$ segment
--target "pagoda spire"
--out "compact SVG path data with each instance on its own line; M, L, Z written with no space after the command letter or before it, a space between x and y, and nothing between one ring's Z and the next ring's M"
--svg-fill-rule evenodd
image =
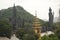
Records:
M35 10L35 17L37 17L37 10Z

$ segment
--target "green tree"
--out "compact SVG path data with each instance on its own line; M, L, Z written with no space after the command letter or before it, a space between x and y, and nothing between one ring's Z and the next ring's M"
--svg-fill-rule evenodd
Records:
M43 36L41 40L48 40L48 36L44 35L46 36Z
M36 34L35 33L32 29L25 32L27 33L23 36L23 40L25 39L28 40L37 40L38 39L38 35Z
M50 36L49 34L49 40L58 40L58 37L55 35L51 34Z
M46 36L46 35L42 37L42 40L58 40L58 37L54 34L55 35L52 34L48 36Z
M58 37L59 39L60 40L60 22L57 22L55 26L56 26L55 33Z
M26 34L23 36L23 40L36 40L36 37L34 35L30 34Z
M22 39L23 35L26 33L24 29L22 28L18 29L16 32L16 36L17 38Z
M6 21L2 20L4 21L0 20L0 37L6 37L11 38L12 30L12 26L8 23L10 22L8 22L5 20Z

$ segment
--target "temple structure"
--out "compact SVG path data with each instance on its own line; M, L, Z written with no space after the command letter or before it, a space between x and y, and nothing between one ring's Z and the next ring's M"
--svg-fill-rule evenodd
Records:
M37 11L35 11L35 16L33 24L33 27L34 31L38 36L39 37L38 40L41 40L41 28L40 24L41 26L39 19L37 17Z

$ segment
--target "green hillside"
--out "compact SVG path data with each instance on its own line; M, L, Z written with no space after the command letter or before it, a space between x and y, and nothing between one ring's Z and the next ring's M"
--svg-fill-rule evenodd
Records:
M30 28L28 27L32 27L33 20L34 16L28 12L23 8L20 6L16 6L16 15L17 25L21 25L23 24L22 20L23 22L24 20L24 27ZM2 19L10 21L11 24L11 19L14 19L12 18L13 14L13 7L9 7L11 8L5 9L0 10L0 19ZM39 19L41 24L41 25L45 22L43 20Z

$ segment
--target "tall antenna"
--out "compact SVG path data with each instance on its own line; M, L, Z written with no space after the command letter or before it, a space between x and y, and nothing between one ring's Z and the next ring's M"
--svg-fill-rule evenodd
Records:
M35 10L35 17L37 17L37 10Z

